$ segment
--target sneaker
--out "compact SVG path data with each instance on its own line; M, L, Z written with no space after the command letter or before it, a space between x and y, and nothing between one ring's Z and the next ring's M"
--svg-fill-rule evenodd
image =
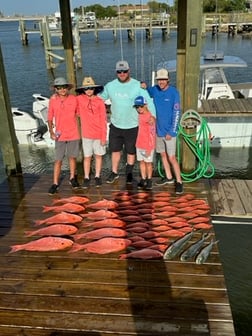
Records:
M183 192L183 184L182 183L176 182L175 189L175 193L178 194L182 194Z
M48 193L48 194L52 195L58 192L58 187L60 187L56 184L54 184L49 188Z
M90 179L86 178L85 178L83 182L82 187L83 189L87 189L90 185Z
M102 179L99 177L95 177L95 187L100 187L102 184Z
M126 179L126 184L132 184L133 180L133 174L132 173L128 173Z
M146 182L146 190L152 190L152 180L151 179L147 179Z
M145 179L141 179L137 186L139 190L140 189L144 189L146 185L146 180Z
M162 186L168 184L172 184L174 183L174 179L173 178L169 179L165 177L162 178L154 184L157 184L155 185Z
M77 178L73 178L69 180L69 184L71 185L73 189L76 189L80 187L80 186L77 180L75 179Z
M114 181L116 180L120 177L119 176L117 173L111 172L106 181L106 183L110 183L109 184L116 182Z

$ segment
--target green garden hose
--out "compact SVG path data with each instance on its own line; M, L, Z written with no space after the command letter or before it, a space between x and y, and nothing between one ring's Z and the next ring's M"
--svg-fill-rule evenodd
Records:
M210 159L210 144L211 134L210 129L205 119L200 116L196 111L192 110L188 110L183 114L181 118L178 132L177 143L177 158L180 165L181 161L181 145L183 140L191 150L194 155L196 159L196 169L189 173L181 172L181 175L184 182L192 182L197 180L203 177L206 178L211 178L214 174L215 170L213 165ZM162 162L161 158L159 158L157 166L158 172L161 177L164 177ZM192 134L187 134L185 130L187 128L192 128L196 131Z

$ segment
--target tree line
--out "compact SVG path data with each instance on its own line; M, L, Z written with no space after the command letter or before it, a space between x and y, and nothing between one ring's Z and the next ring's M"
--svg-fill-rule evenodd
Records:
M203 13L210 13L214 12L223 13L237 12L237 11L241 12L245 12L248 10L249 6L248 0L203 0ZM97 19L101 19L114 17L118 16L118 6L110 6L104 7L99 4L96 4L88 6L81 6L74 9L74 12L79 15L82 15L84 9L85 12L91 11L96 13ZM163 13L163 12L175 15L178 3L178 0L175 0L173 6L171 6L166 3L159 2L155 1L151 1L147 2L149 9L150 13ZM128 14L123 12L123 8L129 6L135 6L130 4L121 4L120 8L123 14Z

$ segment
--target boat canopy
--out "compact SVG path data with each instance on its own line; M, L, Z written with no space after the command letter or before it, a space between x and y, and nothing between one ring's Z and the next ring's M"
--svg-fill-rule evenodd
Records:
M238 67L246 67L248 66L246 62L242 59L240 57L234 56L224 56L222 52L209 51L204 55L200 57L200 70L203 70L209 68L217 68ZM157 70L163 68L167 69L170 72L176 72L176 60L170 60L172 61L168 61L160 62L157 67Z

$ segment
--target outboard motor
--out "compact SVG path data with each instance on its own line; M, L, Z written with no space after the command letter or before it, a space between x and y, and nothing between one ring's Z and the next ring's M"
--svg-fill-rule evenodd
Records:
M43 136L48 130L48 128L46 124L42 124L44 125L40 125L37 129L36 133L34 133L34 141L37 142L43 140Z

